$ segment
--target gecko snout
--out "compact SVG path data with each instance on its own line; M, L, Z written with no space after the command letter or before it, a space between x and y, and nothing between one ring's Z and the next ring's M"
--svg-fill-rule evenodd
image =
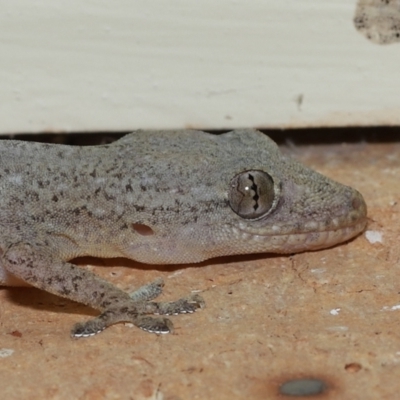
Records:
M356 190L352 189L352 195L350 201L350 209L349 216L352 222L355 223L362 222L362 219L366 221L367 213L367 207L364 199L360 192Z

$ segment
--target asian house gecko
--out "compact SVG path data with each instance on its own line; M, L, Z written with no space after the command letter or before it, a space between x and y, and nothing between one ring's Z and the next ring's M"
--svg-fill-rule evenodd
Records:
M13 285L16 277L40 289L90 306L102 312L98 317L74 326L71 333L73 337L91 336L118 322L127 321L149 332L169 333L173 325L167 318L149 316L153 314L167 315L193 312L205 304L199 295L192 295L170 303L159 303L151 301L161 293L163 282L157 280L129 294L91 272L67 262L75 257L88 255L98 257L124 257L146 263L194 263L217 256L266 252L291 253L328 247L349 239L361 232L366 224L366 206L360 192L335 182L281 154L275 143L262 133L254 130L236 130L219 136L191 130L174 131L136 131L109 145L79 147L4 140L0 142L0 227L0 285Z

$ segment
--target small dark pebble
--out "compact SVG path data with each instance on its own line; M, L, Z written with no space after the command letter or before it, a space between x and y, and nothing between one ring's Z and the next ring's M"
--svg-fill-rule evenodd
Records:
M318 379L308 378L304 379L296 379L288 381L281 385L279 390L281 394L295 396L306 396L319 394L323 392L326 388L326 384L322 381Z

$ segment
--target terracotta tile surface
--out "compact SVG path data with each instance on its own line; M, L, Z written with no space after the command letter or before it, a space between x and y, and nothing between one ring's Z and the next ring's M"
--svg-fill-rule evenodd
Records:
M400 207L400 143L308 146L285 149L306 164L339 181L355 187L363 193L369 207L370 220L367 233L348 243L326 250L289 256L260 255L217 259L197 265L161 267L144 265L124 260L79 259L81 265L89 264L100 274L125 289L130 289L161 276L167 281L162 299L174 299L194 290L201 292L208 306L194 315L172 317L177 331L172 335L156 336L122 324L114 326L93 338L76 340L69 339L69 330L74 323L95 314L91 309L33 289L0 289L0 394L3 399L142 399L165 400L206 399L255 399L294 398L278 394L280 385L289 380L304 378L321 379L325 385L323 393L312 398L337 399L399 399L400 381L400 247L398 243Z

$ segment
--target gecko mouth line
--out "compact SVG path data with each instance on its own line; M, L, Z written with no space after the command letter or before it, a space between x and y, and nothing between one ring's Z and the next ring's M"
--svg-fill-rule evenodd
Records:
M290 253L299 251L316 250L333 246L341 242L349 240L359 234L366 228L367 218L364 219L350 225L338 227L337 229L292 233L278 234L254 235L241 229L242 239L251 241L254 244L262 249L263 244L268 243L269 251L274 251L275 249L279 249L279 253ZM248 236L249 237L243 237L243 235Z

